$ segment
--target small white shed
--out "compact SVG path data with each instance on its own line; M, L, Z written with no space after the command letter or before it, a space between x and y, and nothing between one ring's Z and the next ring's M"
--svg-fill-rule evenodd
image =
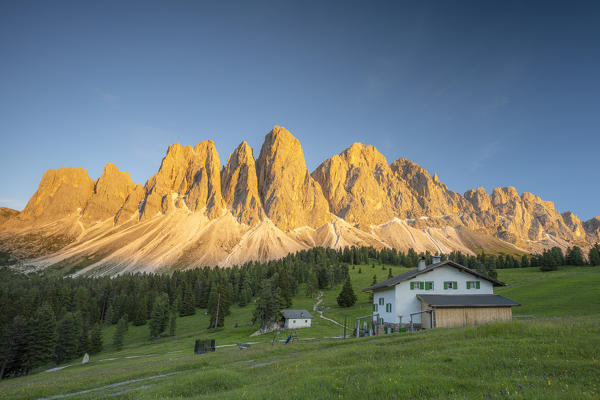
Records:
M293 329L306 328L311 327L312 316L307 310L301 309L293 310L295 309L284 309L280 311L284 320L284 329Z

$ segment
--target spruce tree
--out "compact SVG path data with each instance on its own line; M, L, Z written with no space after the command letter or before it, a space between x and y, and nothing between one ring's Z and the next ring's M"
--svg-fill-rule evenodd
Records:
M598 244L597 244L589 250L588 256L590 265L596 266L600 265L600 245Z
M369 295L370 299L371 304L373 301L374 296L374 292L371 290ZM377 278L375 273L373 276L372 285L375 285L377 282Z
M57 330L57 339L55 353L57 363L59 364L72 359L78 356L78 339L76 323L75 319L72 313L68 312L63 316L62 320L58 323Z
M103 345L102 332L101 325L96 323L91 331L90 338L89 353L94 354L98 353L103 350Z
M176 328L176 324L177 312L176 314L175 310L172 310L170 314L169 329L169 336L175 336Z
M276 285L272 285L270 280L265 279L262 283L258 298L256 302L256 307L253 316L252 323L260 325L261 329L263 329L269 326L280 318L281 300L279 293L279 289Z
M217 282L213 283L207 307L210 318L209 327L207 328L216 328L224 326L224 319L229 313L230 301L227 286L227 282L220 280Z
M185 316L195 315L195 297L192 289L190 285L186 285L183 291L182 296L180 307L180 316L184 317Z
M392 272L392 268L390 266L388 274L388 279L392 278L393 276Z
M145 297L140 297L137 302L137 304L135 316L133 323L136 326L141 326L145 324L147 319L147 305L146 307L147 302Z
M282 302L282 307L287 308L291 307L292 303L292 296L291 289L286 269L284 268L279 272L277 285L278 285ZM333 279L329 280L333 282Z
M27 372L28 364L28 340L30 332L30 323L25 317L18 315L13 318L3 338L2 361L0 368L0 379L9 372L14 375L19 375Z
M128 329L128 323L126 318L122 317L118 322L114 333L113 340L113 345L117 350L121 350L123 346L123 342L124 336Z
M53 358L57 340L56 325L56 321L54 313L51 307L46 303L39 308L34 315L32 321L32 327L31 334L28 343L28 349L30 366L34 368L49 363Z
M167 295L163 293L156 298L153 306L149 324L151 338L155 338L161 336L159 335L165 331L168 322L169 314L169 304Z
M337 298L337 302L340 307L350 307L356 303L357 298L353 290L350 278L348 277L345 282L340 293Z

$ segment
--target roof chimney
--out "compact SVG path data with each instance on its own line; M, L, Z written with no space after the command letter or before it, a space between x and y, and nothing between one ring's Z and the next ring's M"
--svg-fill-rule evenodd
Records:
M437 255L436 255L434 256L433 257L433 264L436 264L441 262L441 256Z
M418 262L418 271L421 271L425 269L426 267L426 262L424 257L421 257Z

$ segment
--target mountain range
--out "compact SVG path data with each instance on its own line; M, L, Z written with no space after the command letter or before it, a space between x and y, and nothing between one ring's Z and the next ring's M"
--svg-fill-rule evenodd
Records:
M231 266L253 260L261 261L279 258L289 253L317 246L336 248L364 246L445 253L456 249L471 255L480 251L509 253L536 252L555 245L564 248L575 245L586 248L600 240L600 216L584 222L571 212L559 213L552 203L527 192L519 194L514 187L494 188L491 194L481 187L462 194L453 192L434 175L404 157L389 163L375 147L358 143L326 160L311 173L307 168L300 142L285 128L276 126L267 134L257 160L250 145L243 141L234 151L223 168L213 140L204 141L193 147L175 143L169 147L157 173L142 186L133 182L129 174L108 163L100 177L94 182L85 169L65 167L46 171L37 190L22 211L0 208L0 251L9 254L12 263L22 267L46 268L51 266L71 269L78 274L110 275L130 271L159 271L200 266Z

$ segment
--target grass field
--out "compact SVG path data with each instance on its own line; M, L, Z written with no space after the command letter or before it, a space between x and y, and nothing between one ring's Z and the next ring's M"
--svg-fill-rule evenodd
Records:
M592 399L600 397L600 267L566 267L558 271L543 273L535 269L498 270L499 279L509 284L495 291L523 304L513 309L515 316L532 316L537 318L508 323L456 329L439 329L409 334L397 334L368 338L340 340L325 338L340 335L343 329L326 320L315 317L312 328L299 331L301 339L320 338L291 345L271 345L271 335L248 337L256 329L249 325L254 305L243 308L233 307L225 328L214 332L207 332L208 318L200 308L196 315L178 319L176 337L153 342L148 341L148 326L130 327L125 337L125 347L119 352L110 348L113 326L104 330L105 351L92 357L90 363L82 365L75 359L68 368L0 382L0 399L45 398L95 389L66 398L198 398L311 398L454 398L458 399L487 398ZM322 306L326 316L342 322L345 314L354 317L371 313L367 294L359 291L371 283L374 272L379 280L387 279L387 267L364 265L350 271L359 302L349 309L340 309L334 301L341 287L325 291ZM234 344L241 341L259 342L246 350L238 350L235 346L219 348L215 353L198 356L192 354L194 338L214 337L218 344ZM314 299L304 297L302 287L292 307L312 310ZM404 268L392 267L394 275L404 272Z

